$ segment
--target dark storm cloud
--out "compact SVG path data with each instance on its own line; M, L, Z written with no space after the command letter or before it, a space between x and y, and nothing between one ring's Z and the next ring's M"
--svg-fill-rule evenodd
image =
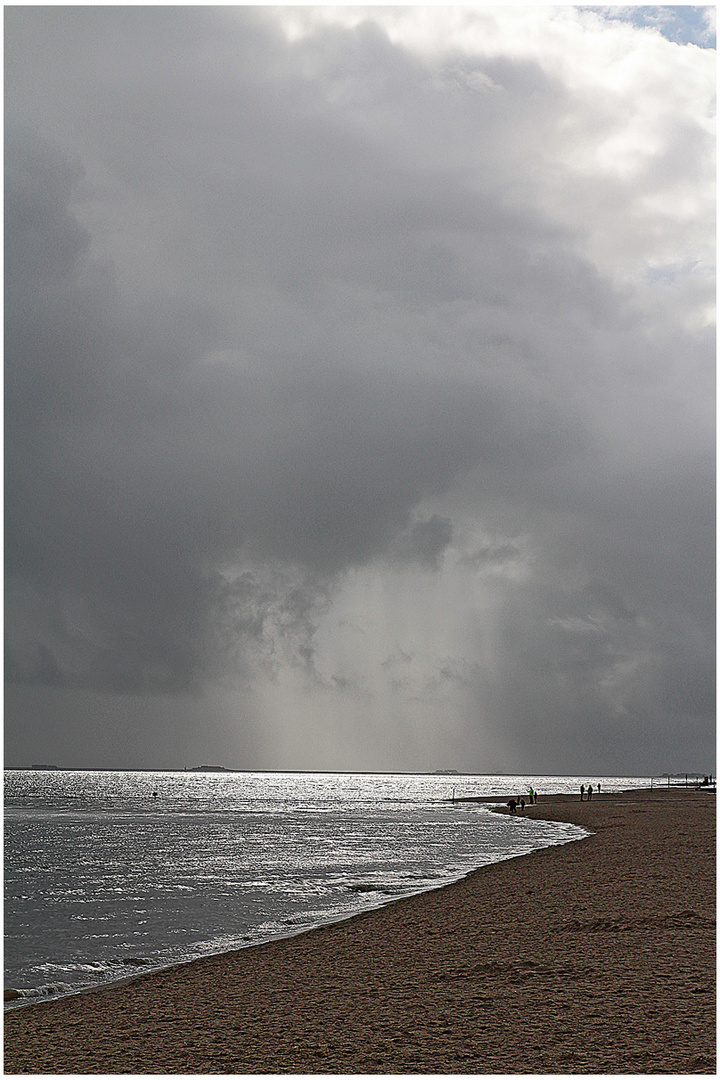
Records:
M353 29L327 25L294 42L281 29L282 13L253 9L14 8L6 11L5 257L6 679L15 686L10 726L22 727L23 707L55 688L90 726L105 693L120 694L165 739L167 695L202 694L234 670L249 701L252 680L297 668L314 685L349 694L368 683L362 671L322 669L317 631L351 572L381 568L417 576L403 599L412 624L415 599L446 570L491 577L501 648L493 665L481 655L429 661L388 638L379 653L397 658L393 688L427 686L436 696L459 683L478 698L463 716L470 767L479 715L493 728L505 764L552 759L556 747L578 766L611 744L618 760L641 759L651 730L668 753L685 721L707 746L713 673L712 332L693 323L702 285L677 286L680 261L668 262L665 305L588 255L581 230L541 196L568 154L546 164L563 131L593 127L561 77L534 60L453 52L432 66L368 19ZM685 182L688 158L706 153L707 131L692 118L669 140L652 188L658 200ZM631 196L591 169L581 192L588 222ZM187 746L193 744L189 715L177 723ZM486 539L462 540L468 518ZM298 727L315 722L298 703Z
M537 595L532 604L509 604L504 608L502 634L508 646L503 655L503 670L479 692L483 707L504 718L505 750L509 760L518 752L540 772L552 772L559 753L570 772L592 771L592 762L602 758L608 771L624 774L631 759L649 762L649 771L692 771L707 752L707 717L714 714L714 653L709 632L703 646L687 644L688 626L672 622L656 609L639 619L619 619L571 594L563 603L558 594Z
M421 561L432 567L437 566L440 557L452 540L452 523L449 518L433 515L429 520L416 523L413 527L411 533L413 545Z
M501 565L516 559L520 553L517 545L509 542L495 545L485 545L463 556L462 563L473 569L481 569L488 566Z
M448 517L435 514L426 520L414 521L406 530L398 534L392 547L391 557L400 561L414 562L430 569L437 569L445 552L452 540L453 531L452 520Z
M16 617L8 625L9 670L32 680L100 685L118 689L188 687L196 654L202 585L197 566L188 561L183 539L168 535L160 473L144 467L149 448L138 444L138 428L148 437L153 418L168 408L159 386L131 375L140 348L152 369L167 347L153 328L139 321L129 335L121 328L122 315L109 271L89 257L89 237L66 207L78 173L56 149L31 134L10 128L6 133L5 257L6 277L6 564L9 612L15 602L38 613L40 639ZM189 315L174 318L180 342ZM183 348L175 345L175 363L182 365Z
M548 460L563 451L566 423L556 416L556 433L535 429L531 395L511 396L478 373L471 384L453 379L451 370L431 373L341 370L328 356L298 368L284 356L266 359L261 370L228 352L201 363L197 357L221 342L221 319L211 311L185 310L159 298L151 316L120 298L108 268L91 258L89 236L67 208L80 173L55 149L32 134L10 128L6 146L7 398L8 429L6 546L11 596L23 597L23 585L47 591L44 641L19 638L9 626L9 671L27 679L130 690L190 688L204 666L205 635L218 583L215 562L241 552L305 566L323 576L381 553L421 497L447 489L456 475L482 461L489 474L532 463L538 443ZM408 541L421 560L433 565L451 537L451 523L438 517L411 527ZM73 621L64 611L74 602L83 613Z

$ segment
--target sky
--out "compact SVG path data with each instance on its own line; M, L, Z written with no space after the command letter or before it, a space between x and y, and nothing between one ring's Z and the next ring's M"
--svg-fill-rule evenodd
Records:
M180 768L213 763L230 768L642 775L715 769L715 24L714 7L426 6L422 7L5 7L5 765L115 768Z

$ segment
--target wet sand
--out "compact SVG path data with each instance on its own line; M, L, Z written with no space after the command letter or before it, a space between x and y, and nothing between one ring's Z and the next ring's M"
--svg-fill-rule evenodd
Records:
M591 837L480 869L457 883L297 937L199 961L78 996L15 1010L5 1015L5 1069L6 1073L250 1074L372 1074L715 1073L715 796L683 789L602 796L589 803L555 797L525 810L526 815L576 823L594 831Z

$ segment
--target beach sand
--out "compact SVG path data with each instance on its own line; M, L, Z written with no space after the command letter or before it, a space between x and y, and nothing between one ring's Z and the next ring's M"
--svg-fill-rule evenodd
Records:
M589 803L558 796L541 799L526 815L579 824L593 831L592 837L482 868L459 882L293 938L202 960L81 995L11 1011L5 1015L5 1071L9 1073L362 1074L715 1073L715 797L708 793L677 789L603 796Z

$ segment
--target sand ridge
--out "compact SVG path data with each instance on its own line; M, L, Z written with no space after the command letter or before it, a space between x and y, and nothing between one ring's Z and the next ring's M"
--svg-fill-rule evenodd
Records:
M578 824L592 831L591 837L479 869L458 883L292 938L197 961L93 992L5 1014L5 1071L9 1073L248 1074L366 1074L715 1073L715 798L705 792L672 789L596 797L592 802L546 797L524 814Z

